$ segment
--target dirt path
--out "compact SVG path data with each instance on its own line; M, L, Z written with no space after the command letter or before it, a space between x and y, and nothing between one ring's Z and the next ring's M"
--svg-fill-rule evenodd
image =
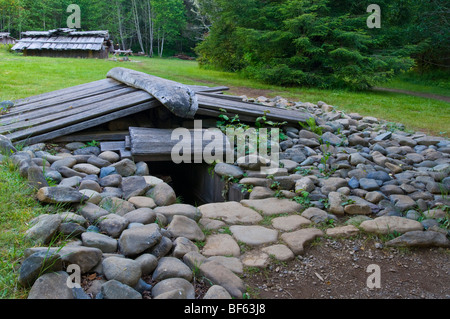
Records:
M427 98L438 100L450 103L450 97L446 96L428 93L410 91L397 89L387 88L376 87L371 90L383 92L387 92L400 93L404 94Z
M374 247L374 242L360 239L354 240L345 239L341 240L324 239L319 243L307 248L304 255L298 257L290 262L274 264L263 270L247 273L245 279L255 297L262 299L450 299L450 289L448 285L450 278L450 270L449 265L450 257L448 249L437 248L407 249L386 248L378 249ZM373 272L368 272L369 265L375 265L379 267L380 277L380 287L368 288L367 282Z

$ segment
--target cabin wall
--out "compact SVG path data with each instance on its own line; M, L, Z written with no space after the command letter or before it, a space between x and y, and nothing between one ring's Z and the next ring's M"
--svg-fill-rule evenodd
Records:
M108 58L108 53L107 49L98 51L86 50L67 50L63 51L59 50L30 50L26 49L22 52L24 56L32 56L51 57L74 58L89 58L104 59Z
M0 45L15 44L16 42L14 38L7 37L5 38L0 38Z

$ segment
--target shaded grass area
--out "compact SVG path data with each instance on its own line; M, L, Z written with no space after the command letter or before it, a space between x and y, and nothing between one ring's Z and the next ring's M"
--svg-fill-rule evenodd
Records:
M45 208L36 201L34 195L35 191L30 188L26 180L21 177L16 167L7 159L3 159L3 162L0 161L0 225L1 229L0 236L0 299L16 299L26 297L28 290L20 286L17 281L18 275L19 263L25 249L32 246L31 242L25 238L25 232L29 228L28 223L31 219L47 212Z
M106 78L107 71L115 67L124 67L187 84L213 86L228 86L231 91L227 94L244 95L251 97L262 95L269 97L282 96L291 100L316 103L321 100L347 113L357 112L364 116L372 116L389 121L402 123L410 130L421 131L435 135L450 136L450 103L398 93L369 91L357 92L342 90L328 90L309 88L289 88L269 85L245 78L239 74L199 68L197 61L188 61L176 59L167 59L140 57L132 57L132 62L118 62L110 60L53 58L37 57L25 57L16 53L9 53L4 49L0 49L0 100L13 100ZM426 78L420 82L416 75L412 76L404 75L383 86L446 95L450 95L450 91L444 75L440 74L437 79Z
M413 70L402 74L398 76L391 81L387 83L382 85L383 87L390 88L414 91L416 92L429 93L446 96L450 96L450 72L440 71L431 71L423 73Z

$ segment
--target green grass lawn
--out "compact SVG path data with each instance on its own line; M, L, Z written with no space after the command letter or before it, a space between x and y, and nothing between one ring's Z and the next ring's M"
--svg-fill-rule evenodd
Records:
M450 136L450 104L445 102L397 93L368 91L360 92L354 92L343 90L326 90L310 88L290 88L268 85L244 78L238 74L198 68L197 62L174 59L167 59L139 57L133 57L131 62L119 62L107 60L85 59L74 59L31 57L24 57L20 54L8 53L4 48L0 53L0 100L13 100L93 81L103 79L111 68L120 66L148 73L153 75L188 84L206 85L211 86L221 85L230 87L230 94L240 95L245 94L252 98L262 95L269 97L282 96L295 101L299 101L316 103L322 101L335 106L346 112L357 112L364 116L372 116L392 122L398 122L404 124L408 129L421 131L436 135ZM439 86L432 86L433 79L427 79L428 82L410 81L404 76L389 83L385 86L446 95L450 95L450 91L445 81L440 78Z
M21 177L16 167L8 160L4 160L0 165L0 223L1 227L0 238L0 299L9 299L24 298L28 291L17 283L19 264L20 260L23 256L24 249L32 246L24 237L26 231L29 227L27 223L33 218L39 215L47 213L46 209L37 202L34 198L34 191L28 187L26 180Z

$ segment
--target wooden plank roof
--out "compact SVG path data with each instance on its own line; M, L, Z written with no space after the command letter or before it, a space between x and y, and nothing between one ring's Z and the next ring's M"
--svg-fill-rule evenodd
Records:
M163 106L169 109L165 100L142 89L125 84L115 79L108 78L15 101L14 106L9 109L7 113L0 116L0 134L5 136L15 143L29 145L49 141L108 123L114 120ZM187 86L198 97L198 109L193 119L203 116L218 118L225 110L229 116L238 115L242 121L253 122L260 116L266 115L267 119L275 121L284 121L294 124L306 121L312 116L306 113L239 101L234 97L229 98L220 94L212 94L216 92L223 92L229 88L223 87ZM182 84L177 83L175 89L179 88ZM170 86L165 92L170 95ZM157 77L152 77L153 81L158 81ZM164 79L160 80L165 83Z
M103 43L110 38L108 31L76 31L73 29L56 29L58 30L42 31L32 31L22 32L22 37L12 49L17 51L28 50L87 50L98 51L104 48Z

